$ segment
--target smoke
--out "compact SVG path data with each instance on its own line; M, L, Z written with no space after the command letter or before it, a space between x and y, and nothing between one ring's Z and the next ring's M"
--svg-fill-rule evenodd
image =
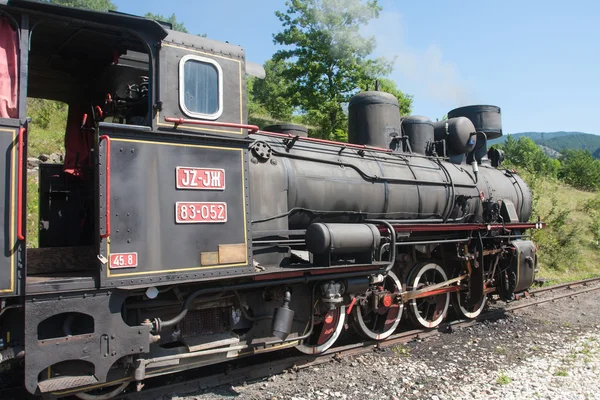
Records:
M447 107L457 107L473 102L474 93L470 84L467 80L462 79L456 65L444 57L442 50L435 44L431 44L423 50L409 47L404 40L405 33L402 27L402 15L397 12L383 10L378 19L371 22L365 29L365 34L375 36L377 45L374 55L380 57L385 57L393 61L393 70L391 77L398 85L401 90L413 95L418 99L427 99Z

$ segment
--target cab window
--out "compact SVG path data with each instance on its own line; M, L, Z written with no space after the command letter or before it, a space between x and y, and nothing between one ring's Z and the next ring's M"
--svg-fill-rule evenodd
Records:
M218 63L210 59L193 55L186 55L180 62L180 105L184 113L189 117L207 119L216 119L222 114L222 71Z

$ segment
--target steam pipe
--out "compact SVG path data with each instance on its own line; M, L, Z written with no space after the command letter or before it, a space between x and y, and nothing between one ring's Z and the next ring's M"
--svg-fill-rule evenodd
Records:
M355 170L360 176L369 181L385 181L398 183L430 185L433 186L446 186L453 184L450 182L442 182L426 180L385 177L380 177L368 174L354 164L336 161L331 161L323 159L319 159L280 152L272 148L272 154L277 156L297 159L307 161L328 164L339 166L341 165ZM455 184L456 187L473 188L477 188L475 184Z
M381 224L386 226L390 233L390 241L391 239L390 248L390 255L389 264L386 269L386 273L390 271L393 267L395 263L396 253L396 234L395 230L392 225L388 222L384 220L367 220L364 222L371 223L376 223Z

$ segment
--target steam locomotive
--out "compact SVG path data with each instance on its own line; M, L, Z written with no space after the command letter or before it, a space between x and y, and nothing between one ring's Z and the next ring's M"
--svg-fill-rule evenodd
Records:
M532 197L529 188L515 172L502 168L502 152L487 148L487 141L502 134L500 108L493 106L468 106L449 111L448 119L434 123L425 117L401 116L395 97L376 90L356 94L349 103L348 144L311 138L304 127L285 123L262 129L247 123L246 77L265 75L261 67L246 61L242 47L170 30L166 24L116 12L102 13L22 0L8 0L0 5L0 84L1 210L3 254L0 258L0 362L4 371L22 371L26 390L41 396L112 397L127 388L141 390L145 379L289 347L311 355L328 351L346 328L374 340L385 340L400 326L437 327L451 312L462 318L477 318L492 291L508 300L531 285L536 271L536 248L526 231L544 227L542 222L531 223ZM39 165L39 194L28 189L27 155L31 137L26 98L54 99L68 104L64 163ZM39 196L38 246L27 241L32 232L27 197Z

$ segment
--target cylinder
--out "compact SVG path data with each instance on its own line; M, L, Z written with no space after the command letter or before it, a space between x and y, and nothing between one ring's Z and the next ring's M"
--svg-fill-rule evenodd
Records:
M308 135L308 128L301 125L295 124L276 124L274 125L270 125L263 128L264 131L294 135L294 136L307 137Z
M348 108L349 115L348 138L349 143L365 145L388 149L394 139L401 136L400 123L400 114L398 102L395 96L388 93L376 91L366 91L353 96L350 100Z
M477 138L476 134L476 130L472 122L467 117L458 117L433 123L435 140L437 141L446 140L446 150L448 156L456 156L469 153L475 148Z
M314 254L321 254L329 252L337 254L357 253L360 252L371 251L378 247L381 239L380 233L376 226L369 224L312 223L306 230L306 244L308 251Z
M453 109L448 114L448 118L465 117L471 121L478 132L484 132L486 135L488 140L494 139L502 136L502 130L501 111L500 107L489 105L472 105Z
M412 152L417 154L426 155L431 155L429 150L432 146L434 141L434 126L431 120L425 117L419 116L409 116L402 119L402 126L403 132L408 138Z

